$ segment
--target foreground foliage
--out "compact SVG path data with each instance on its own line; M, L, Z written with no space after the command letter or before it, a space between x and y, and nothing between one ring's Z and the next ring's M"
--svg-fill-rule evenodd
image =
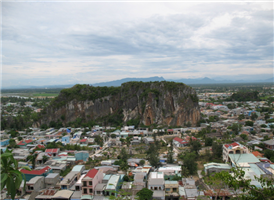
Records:
M25 177L23 180L24 175L18 169L18 163L14 158L12 152L13 151L6 150L6 152L0 155L1 159L1 191L6 185L8 195L10 195L12 199L14 199L17 191L19 189L22 182L24 179L24 189L25 187L26 181ZM21 168L23 168L27 170L29 170L31 169L25 166Z

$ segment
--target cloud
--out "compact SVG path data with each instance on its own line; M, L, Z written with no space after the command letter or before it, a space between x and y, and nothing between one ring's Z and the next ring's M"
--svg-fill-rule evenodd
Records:
M30 80L34 84L42 84L42 80L49 79L48 83L57 84L59 79L62 83L80 81L84 83L94 83L130 77L161 76L168 78L209 77L236 74L273 74L273 14L272 3L211 3L193 3L183 2L179 3L155 2L146 3L104 2L3 2L3 17L2 21L3 85L9 85L13 80L22 79ZM59 78L66 75L66 79ZM39 82L37 77L41 78Z

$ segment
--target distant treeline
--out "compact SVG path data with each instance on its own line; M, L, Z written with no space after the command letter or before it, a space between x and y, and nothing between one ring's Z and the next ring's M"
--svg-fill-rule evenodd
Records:
M229 97L225 100L230 101L260 101L260 99L258 95L260 93L257 91L240 91L236 93L234 93Z

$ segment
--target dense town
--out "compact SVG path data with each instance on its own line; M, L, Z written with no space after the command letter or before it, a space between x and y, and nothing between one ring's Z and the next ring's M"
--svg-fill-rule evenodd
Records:
M270 180L274 173L274 115L273 110L274 106L273 87L265 88L267 98L254 101L242 101L228 100L235 92L219 92L213 89L196 89L198 96L201 115L201 120L196 124L186 123L183 127L146 126L129 124L118 127L96 125L85 127L75 125L68 127L52 123L49 127L30 127L18 131L17 127L1 129L1 153L12 150L13 156L26 180L26 185L23 180L20 187L16 192L16 199L37 200L81 200L128 199L157 199L161 200L198 199L228 199L242 195L251 194L252 186L259 188L267 187L262 179ZM11 116L16 117L24 114L29 116L29 120L35 120L37 113L41 112L48 100L17 97L3 97L1 104L1 114L2 118ZM236 179L250 185L240 185L236 187L226 182L224 176L228 175L237 176L237 172L245 172ZM10 199L5 188L1 192L1 199ZM27 165L31 170L23 169ZM2 127L7 125L1 123Z

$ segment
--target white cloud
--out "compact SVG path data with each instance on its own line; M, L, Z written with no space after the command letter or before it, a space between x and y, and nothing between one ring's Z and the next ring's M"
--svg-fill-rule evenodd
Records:
M133 2L52 2L47 1L43 2L2 2L3 20L3 40L2 44L3 50L3 85L8 86L18 79L29 80L33 84L57 84L59 79L63 84L72 82L93 83L131 77L163 76L165 78L182 78L210 76L222 76L230 74L266 74L273 73L273 26L273 3L263 2L220 3L158 2ZM39 82L37 78L42 78Z

